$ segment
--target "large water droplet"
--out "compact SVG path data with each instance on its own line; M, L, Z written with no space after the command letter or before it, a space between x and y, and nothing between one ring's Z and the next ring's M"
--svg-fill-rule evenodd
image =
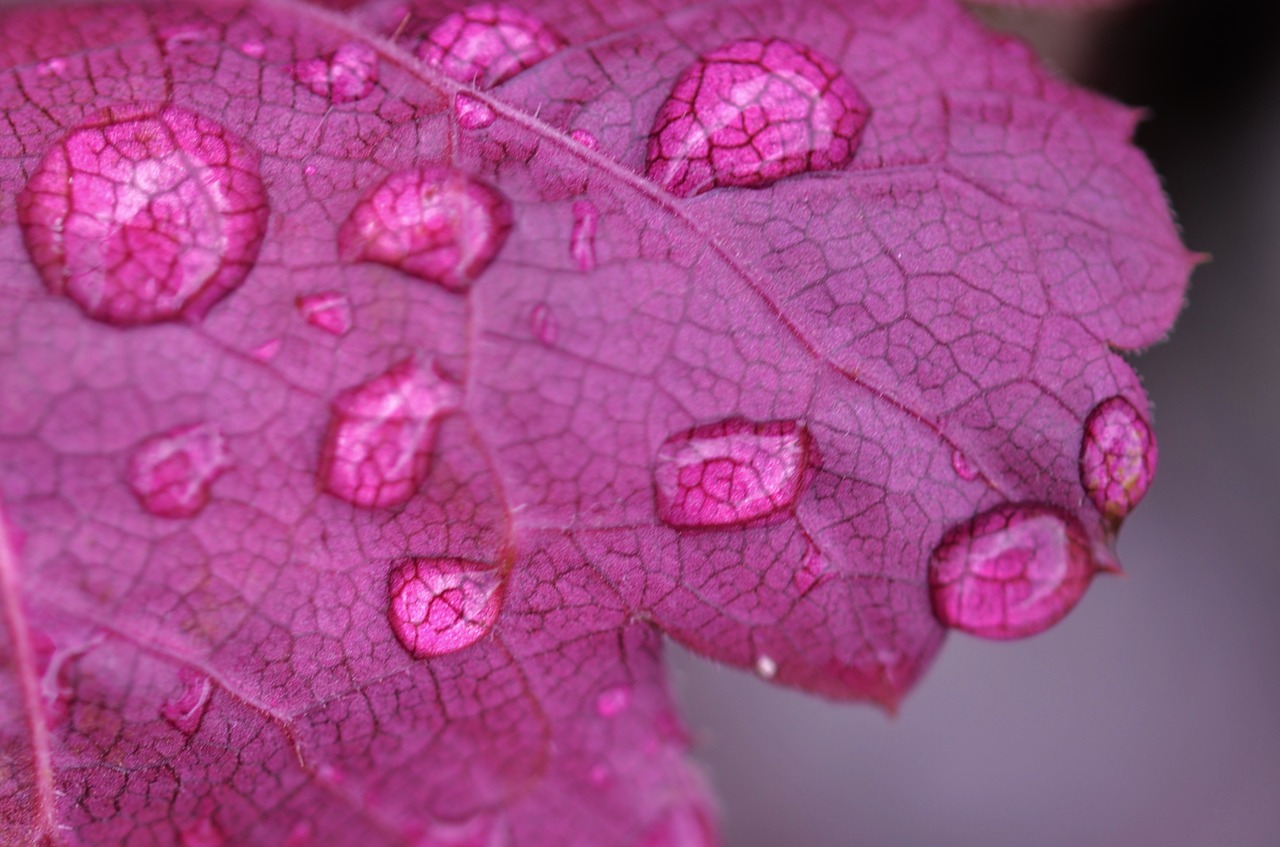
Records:
M310 325L336 336L343 336L350 331L352 324L352 312L349 300L345 294L339 291L325 291L296 297L296 306L303 319Z
M464 128L473 130L486 128L492 124L496 118L494 110L486 103L466 93L458 93L455 97L455 116L460 126Z
M292 67L292 75L315 94L326 98L336 104L351 102L367 96L372 92L378 81L378 54L371 46L357 42L347 42L326 57L311 59L299 62Z
M629 707L631 700L631 690L624 686L616 686L605 690L598 695L596 702L596 710L601 717L608 718L615 717L623 712Z
M191 734L198 729L211 699L213 688L212 682L208 676L184 667L180 672L179 678L183 686L182 691L175 697L164 704L161 709L161 716L184 733Z
M331 415L321 454L319 479L323 489L353 504L370 508L386 507L403 503L413 496L427 476L438 418L457 408L461 401L461 388L444 376L434 365L412 358L400 361L379 376L343 392L332 402Z
M1135 407L1125 398L1117 396L1103 401L1092 410L1086 422L1080 457L1080 473L1082 485L1098 509L1110 519L1121 520L1144 498L1154 476L1158 458L1158 448L1152 429Z
M810 455L811 440L806 429L794 420L755 422L734 418L681 432L668 438L658 450L654 474L658 517L674 526L718 526L745 522L787 509L795 502L805 481Z
M42 159L18 197L17 212L25 246L49 291L70 298L90 317L124 327L184 317L199 317L242 282L256 261L269 213L257 155L217 123L179 107L134 104L109 108L71 130Z
M935 614L945 625L991 639L1013 639L1041 632L1065 616L1082 597L1097 568L1090 555L1084 531L1075 518L1054 506L1029 503L1001 505L949 530L934 551L930 563L929 578Z
M193 517L208 504L212 483L231 466L223 433L215 426L203 422L173 429L143 441L130 457L126 480L143 507L156 516L176 519Z
M581 271L591 271L596 265L595 241L599 219L599 211L592 201L582 200L575 202L572 207L574 219L570 237L570 254Z
M391 174L357 205L339 232L340 253L347 259L380 263L458 291L466 287L491 263L505 241L512 225L511 204L494 187L437 164Z
M438 68L452 79L486 89L497 85L529 67L548 58L564 46L565 42L537 17L505 4L478 3L444 17L416 48L416 55L423 61Z
M491 630L499 614L502 601L502 575L495 567L481 563L455 559L416 558L399 561L392 569L389 579L390 603L387 617L395 634L407 651L417 659L452 653L474 644Z
M851 161L868 117L868 106L834 61L800 44L777 38L764 40L747 39L731 42L700 58L684 71L655 117L647 154L647 176L675 195L686 198L719 186L762 187L793 174L840 169Z

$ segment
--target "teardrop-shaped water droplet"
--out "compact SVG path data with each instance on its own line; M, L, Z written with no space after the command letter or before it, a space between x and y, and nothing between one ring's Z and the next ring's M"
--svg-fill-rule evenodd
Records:
M558 336L558 326L551 310L546 304L540 303L533 308L530 317L530 327L536 339L543 345L549 347L554 346Z
M734 418L680 432L668 438L658 450L654 475L658 516L672 526L715 526L742 523L791 508L806 480L811 443L807 430L794 420L755 422Z
M776 38L735 40L701 57L683 72L655 117L647 154L647 176L681 198L722 186L761 187L798 173L841 169L852 160L869 113L864 99L830 58L794 42Z
M1080 456L1080 474L1082 485L1092 501L1103 514L1113 520L1123 519L1144 497L1154 476L1158 459L1158 447L1151 427L1128 399L1116 395L1100 403L1093 409L1086 421Z
M629 707L631 700L631 690L624 686L616 686L605 690L598 695L596 702L596 710L601 717L610 718L617 716Z
M958 476L967 481L972 481L978 477L978 471L973 467L964 453L958 449L953 450L951 459L953 468Z
M143 507L157 517L180 519L193 517L208 504L212 483L231 466L223 433L215 426L204 422L176 428L144 440L130 457L126 480Z
M291 70L295 79L317 95L326 98L334 104L348 103L368 96L374 89L378 81L378 53L371 47L361 42L347 42L325 57L306 60L293 65Z
M566 43L537 17L508 5L499 3L479 3L467 7L442 19L416 48L417 57L455 80L485 89L495 86L559 51Z
M185 734L192 734L198 729L212 696L213 684L209 677L205 675L188 668L184 668L178 673L183 688L175 697L165 702L161 709L161 716Z
M934 611L942 624L993 640L1019 638L1043 631L1066 615L1078 602L1098 568L1092 560L1083 528L1073 516L1050 505L1026 503L1001 505L947 531L931 556L929 578Z
M377 509L403 503L412 497L426 478L439 417L457 408L462 399L461 388L433 365L411 358L398 362L381 375L341 393L332 403L330 420L322 448L319 476L322 489L355 505Z
M257 258L269 214L257 154L232 137L221 125L179 107L135 104L109 108L71 130L43 158L18 197L17 214L26 248L49 291L69 298L92 318L122 326L146 324L182 317L199 317L242 282Z
M339 231L340 255L349 260L368 261L383 264L454 290L466 288L493 260L505 241L512 225L511 205L503 195L489 185L443 166L429 165L392 174L359 203Z
M574 217L570 238L570 254L581 271L591 271L596 265L595 242L599 218L599 210L590 200L579 200L574 203L572 208Z
M473 130L486 128L492 124L496 118L494 110L486 103L468 94L461 92L455 96L455 116L460 126L466 129Z
M308 324L336 336L346 335L351 329L353 320L350 302L346 295L339 291L325 291L297 297L296 306L301 315Z
M388 620L399 641L410 654L419 659L456 652L477 642L491 630L500 612L502 600L502 576L499 570L488 564L457 559L415 558L397 562L390 572Z

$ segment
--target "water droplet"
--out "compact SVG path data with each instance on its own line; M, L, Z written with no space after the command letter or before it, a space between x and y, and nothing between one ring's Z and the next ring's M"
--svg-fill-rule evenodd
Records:
M492 629L500 611L502 600L502 576L495 567L481 563L454 559L417 558L399 561L392 569L389 580L390 601L388 615L391 627L404 648L417 659L452 653L476 643Z
M459 125L466 129L472 130L486 128L492 124L496 118L496 114L488 104L466 93L458 93L455 98L455 115Z
M294 78L318 96L325 97L335 104L352 102L367 96L373 91L378 81L378 55L372 47L358 42L347 42L325 57L306 60L293 65L291 70Z
M807 547L803 561L793 577L795 585L801 595L806 593L827 576L827 566L825 558L815 545L809 543Z
M530 317L530 327L535 337L543 346L553 347L558 337L558 328L553 314L547 305L540 303L533 308Z
M631 699L631 690L623 686L618 686L607 689L599 694L596 701L597 712L601 717L610 718L617 716L629 707Z
M762 655L756 659L755 668L756 672L762 679L771 680L776 676L778 669L776 661L766 655Z
M592 201L580 200L572 205L574 220L570 238L570 254L581 271L591 271L596 265L595 241L600 213Z
M213 688L212 682L209 677L189 668L182 668L178 676L183 686L182 692L161 707L161 716L185 734L192 734L198 729L211 699Z
M570 133L570 137L579 144L588 149L594 151L598 151L599 147L599 142L594 134L584 129L575 129Z
M841 169L851 161L868 117L868 106L834 61L800 44L777 38L735 40L700 58L683 72L655 117L647 154L647 176L675 195L686 198L720 186L761 187L798 173Z
M795 421L783 420L758 423L735 418L683 431L668 438L659 448L654 474L658 515L672 526L715 526L742 523L787 509L795 502L805 481L810 455L810 438L806 429Z
M54 76L60 78L64 78L67 70L68 64L66 59L61 57L55 57L39 63L37 66L37 76L42 77Z
M952 454L951 460L953 468L957 475L967 481L972 481L978 477L978 472L970 463L962 451L955 449Z
M282 342L279 338L268 340L252 350L251 355L253 358L261 362L267 362L275 358L278 354L282 346Z
M210 27L198 25L176 25L162 28L157 33L163 44L163 48L168 51L192 44L207 43L217 41L219 37L218 31Z
M949 530L931 555L929 578L935 614L945 625L987 638L1013 639L1041 632L1062 618L1079 601L1097 569L1089 553L1084 531L1075 518L1056 507L1034 503L1001 505Z
M348 260L368 261L383 264L454 290L466 288L493 260L505 241L513 222L510 204L495 188L451 169L433 164L391 175L357 205L339 232L340 253Z
M415 51L419 59L439 69L452 79L486 89L497 85L554 54L566 43L538 18L506 4L478 3L445 17L427 35Z
M1116 396L1099 403L1091 412L1086 422L1080 457L1080 472L1082 485L1097 508L1107 517L1117 521L1125 517L1144 497L1154 476L1158 458L1158 447L1151 427L1133 405L1123 397Z
M198 423L173 429L143 441L130 457L126 480L144 509L157 516L176 519L191 518L208 504L211 485L223 473L231 467L223 434L215 425Z
M43 158L18 197L17 210L25 245L39 274L51 292L68 297L92 318L122 326L133 326L184 317L199 317L241 283L256 260L269 214L256 155L215 122L178 107L134 104L109 108L71 130Z
M259 41L246 41L240 45L240 52L245 55L250 57L257 58L265 54L265 45Z
M353 320L350 302L346 295L339 291L324 291L315 294L299 296L295 302L300 314L308 324L336 336L342 336L348 333L352 326Z
M330 420L322 449L319 474L322 489L355 505L374 509L400 504L411 499L427 476L438 418L458 407L462 398L459 386L445 377L435 366L410 357L397 363L381 375L341 393L332 403Z

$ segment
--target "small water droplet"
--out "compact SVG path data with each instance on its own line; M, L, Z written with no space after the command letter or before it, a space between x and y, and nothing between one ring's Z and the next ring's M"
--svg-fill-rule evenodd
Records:
M1144 497L1154 476L1158 459L1158 447L1151 427L1134 406L1125 398L1116 396L1099 403L1086 420L1080 456L1080 474L1082 485L1092 501L1105 516L1116 521L1124 518Z
M311 59L296 63L291 70L295 79L317 95L328 99L335 104L352 102L367 96L373 91L378 81L378 54L371 46L357 42L347 42L325 57Z
M438 418L457 408L462 399L460 387L432 365L411 357L397 363L381 375L339 394L332 403L330 420L322 448L319 475L322 489L355 505L370 508L384 508L410 500L427 477Z
M165 50L170 51L187 45L212 42L219 38L218 32L210 27L198 25L176 25L162 28L157 33L163 44Z
M595 240L598 226L599 214L597 207L590 200L575 201L572 207L574 218L570 239L570 254L581 271L591 271L596 265Z
M558 337L558 328L553 314L546 304L539 303L533 309L530 316L530 327L535 337L543 346L553 347Z
M951 459L953 468L957 475L967 481L972 481L978 477L978 472L970 463L962 451L957 449L953 450Z
M328 763L322 763L316 767L315 774L316 780L330 786L341 786L345 784L347 780L346 773L333 765Z
M267 199L259 174L259 156L233 138L221 125L179 107L135 104L109 108L71 130L42 159L18 197L17 214L26 248L49 291L69 298L92 318L121 326L133 326L178 318L202 316L212 305L241 284L256 260L268 218Z
M771 680L776 676L778 669L776 661L766 655L762 655L756 659L755 668L756 672L762 679Z
M702 57L683 72L655 117L647 154L647 176L681 198L722 186L761 187L802 172L837 170L851 162L869 113L866 103L833 60L792 41L776 38L735 40Z
M415 51L418 58L455 80L485 89L493 87L551 56L565 45L564 41L537 17L508 5L499 3L478 3L446 16L427 35Z
M466 287L491 263L505 242L513 221L510 203L495 188L451 169L433 164L392 174L357 205L339 232L340 253L348 260L377 262L457 291Z
M318 168L314 165L309 164L304 167L303 171L306 176L314 176L318 172Z
M205 818L181 829L179 834L182 847L222 847L226 842L226 837L211 818Z
M598 151L599 147L599 143L597 137L592 133L584 129L575 129L570 133L570 137L579 144L588 149L594 151Z
M208 504L212 483L232 466L227 451L224 436L218 427L204 422L176 428L144 440L130 457L126 478L129 485L143 507L149 512L159 517L179 519L193 517Z
M1090 555L1084 531L1075 518L1054 506L1033 503L1000 505L948 530L931 556L929 576L934 612L946 626L991 639L1019 638L1041 632L1062 618L1079 601L1097 569Z
M345 293L330 290L297 297L295 302L300 314L308 324L336 336L344 336L351 330L353 320L350 302Z
M209 677L189 668L182 668L179 673L179 678L183 686L182 691L174 698L166 702L161 709L161 716L181 731L189 735L198 729L212 697L213 685Z
M787 509L795 502L804 483L810 457L810 436L805 428L793 420L755 422L734 418L698 427L671 436L659 447L654 474L658 517L672 526L715 526L742 523Z
M495 567L482 563L453 559L416 558L399 561L391 570L389 581L390 600L388 618L393 631L406 650L417 659L452 653L472 645L490 632L500 612L502 600L502 575Z
M596 701L596 710L601 717L610 718L617 716L629 707L631 700L631 691L627 687L618 686L607 689L599 694Z
M42 77L47 77L52 76L60 78L64 78L67 70L68 64L66 59L62 57L55 57L39 63L37 66L37 76Z
M279 338L268 340L252 350L251 355L253 358L261 362L267 362L275 358L278 354L282 346L282 342Z
M466 93L458 93L455 98L455 115L459 125L466 129L473 130L486 128L492 124L496 118L496 114L488 104Z
M250 57L257 58L265 54L265 45L260 41L252 40L244 42L240 46L240 52L245 55Z
M815 545L809 543L807 547L803 561L793 577L795 585L801 595L805 594L821 581L827 577L827 567L826 560Z

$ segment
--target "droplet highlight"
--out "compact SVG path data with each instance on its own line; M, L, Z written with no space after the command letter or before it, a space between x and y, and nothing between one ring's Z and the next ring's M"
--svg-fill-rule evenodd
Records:
M460 126L465 129L472 130L484 129L492 125L496 118L494 110L486 103L466 93L458 93L455 98L455 116Z
M200 512L209 502L211 487L215 480L232 466L221 429L206 423L199 423L176 428L144 440L131 455L126 474L127 483L145 510L158 517L177 519L191 518Z
M776 661L770 657L762 654L755 662L755 669L757 674L762 678L766 680L771 680L777 676L778 668Z
M212 697L213 685L209 677L188 668L183 668L178 674L183 687L181 692L162 706L160 714L163 718L185 734L192 734L198 729Z
M955 449L952 453L951 460L953 469L960 478L967 481L975 480L979 474L961 450Z
M316 95L327 98L332 104L343 104L361 99L372 93L378 82L378 54L371 46L357 42L347 42L325 57L311 59L296 63L291 69L293 77Z
M584 272L594 269L596 265L596 256L595 243L599 219L599 212L595 204L587 200L579 200L573 204L572 209L574 218L570 236L569 252L577 267Z
M1061 619L1077 604L1098 568L1092 560L1084 530L1074 517L1054 506L1028 503L1001 505L949 530L931 555L929 577L934 613L944 625L989 639L1013 639L1040 633Z
M755 422L734 418L680 432L668 438L658 450L654 474L657 512L662 521L677 527L718 526L739 524L786 510L794 504L806 480L811 451L811 439L806 429L794 420Z
M339 253L347 260L377 262L453 290L464 290L494 260L513 226L511 204L492 186L440 165L428 165L390 175L359 203L339 231Z
M309 325L335 336L344 336L351 330L353 323L352 308L349 300L345 294L339 291L330 290L297 297L295 303L299 313Z
M472 84L482 89L492 88L551 56L565 46L565 41L537 17L508 5L499 3L479 3L467 7L444 18L434 26L415 50L417 57L458 82Z
M439 418L457 408L462 400L461 388L442 374L434 365L411 358L399 362L380 375L339 395L332 403L330 418L321 453L319 479L322 489L354 505L369 508L383 508L403 503L412 497L427 477Z
M49 292L69 298L94 319L126 328L184 317L196 319L243 282L255 263L268 221L267 197L260 176L258 155L213 121L176 106L132 104L109 108L71 130L41 160L17 199L17 215L26 249Z
M789 176L806 172L838 170L851 162L870 112L865 101L833 60L796 42L778 38L735 40L700 58L683 72L655 117L647 154L646 175L678 197L688 197L722 186L763 187Z
M1102 514L1114 521L1119 521L1128 515L1144 497L1154 476L1158 460L1158 448L1152 428L1131 402L1119 395L1100 402L1092 411L1086 420L1080 455L1080 474L1082 485L1092 501Z
M605 690L598 695L596 702L596 710L599 716L605 718L616 717L629 707L631 700L631 690L624 686L616 686Z
M414 658L426 658L453 653L474 644L490 632L500 612L502 600L502 576L497 569L487 564L455 559L431 558L415 558L400 561L392 569L389 579L389 623L399 642Z

